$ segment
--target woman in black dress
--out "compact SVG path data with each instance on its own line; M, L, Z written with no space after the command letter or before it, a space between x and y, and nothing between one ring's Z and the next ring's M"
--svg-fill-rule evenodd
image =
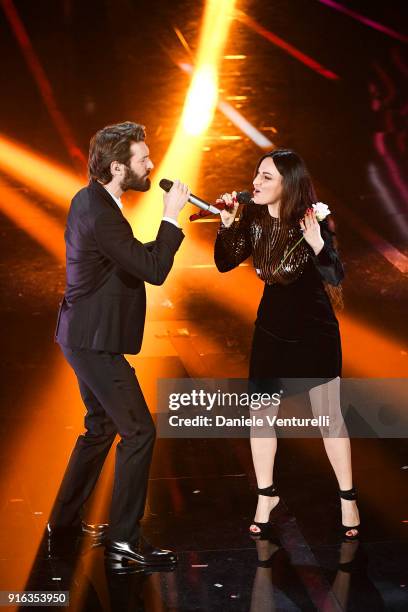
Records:
M251 255L257 275L265 284L263 295L258 309L251 353L249 377L251 381L277 380L281 378L324 379L323 384L307 387L314 416L329 414L331 423L341 422L341 437L323 436L325 449L338 481L341 502L343 535L347 541L358 538L359 516L352 476L350 442L341 414L339 386L342 362L339 326L328 295L340 295L339 286L344 274L333 240L333 233L327 220L318 222L313 206L316 202L315 191L303 160L292 150L276 150L260 158L255 171L253 205L244 206L239 220L235 221L238 205L233 198L234 194L223 194L222 199L231 207L221 212L222 221L215 244L215 263L221 272L230 271ZM267 436L251 436L251 447L258 488L258 505L250 533L254 535L262 535L279 500L273 481L273 473L277 442L274 432ZM304 239L293 249L302 235Z

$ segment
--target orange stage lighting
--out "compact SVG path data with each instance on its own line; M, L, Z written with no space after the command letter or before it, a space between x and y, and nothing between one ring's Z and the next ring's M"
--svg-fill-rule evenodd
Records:
M53 255L60 261L65 262L65 247L62 227L58 222L54 220L26 197L20 194L0 180L0 210L42 246L46 250Z
M28 185L43 196L50 199L60 207L66 210L74 194L84 186L85 177L80 177L74 173L51 161L39 154L31 151L26 147L0 135L0 169L15 179Z
M224 47L227 40L235 0L207 0L202 25L199 44L192 81L186 97L181 120L167 152L156 172L159 178L150 191L142 197L132 215L131 222L141 240L151 240L153 228L157 227L162 215L162 192L158 185L159 179L163 178L173 179L178 178L194 189L198 178L205 131L211 122L216 108L218 85L218 66L223 57Z
M41 388L35 387L30 389L30 418L24 420L25 426L21 425L10 433L4 443L13 449L13 462L9 465L7 473L1 483L2 498L10 501L19 496L21 477L24 473L25 493L24 498L18 503L29 504L29 500L35 500L35 507L30 507L37 529L29 531L29 538L25 528L17 530L14 536L14 544L24 551L17 565L13 565L9 584L14 584L14 590L23 590L32 567L40 541L44 524L48 517L61 482L74 438L82 420L82 412L76 407L81 403L74 376L64 364L62 354L56 353L56 358L47 360L47 373ZM65 410L69 405L71 410Z

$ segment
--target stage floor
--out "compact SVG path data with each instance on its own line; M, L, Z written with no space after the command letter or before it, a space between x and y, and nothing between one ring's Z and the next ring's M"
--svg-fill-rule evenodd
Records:
M405 437L352 439L353 472L362 524L360 542L342 544L337 529L341 521L335 478L320 439L279 439L275 479L286 509L267 540L255 542L247 534L256 506L256 491L248 439L157 439L150 478L143 532L155 544L176 549L180 560L173 572L112 571L104 562L103 547L92 548L86 540L72 546L69 554L49 554L42 541L43 531L73 445L83 426L83 408L74 376L53 339L57 310L65 285L63 230L73 184L86 184L79 161L61 136L61 125L68 126L78 148L86 158L90 136L104 125L130 119L145 124L153 163L152 186L163 178L159 173L182 113L189 80L178 64L190 61L197 48L204 3L179 0L173 2L44 0L40 3L15 2L38 60L51 86L57 111L50 113L49 90L17 43L12 19L1 23L4 88L0 102L0 229L2 246L0 312L2 327L0 432L0 590L69 590L74 612L145 610L151 612L312 610L397 611L408 610L408 520L407 507L408 447ZM292 1L242 3L234 17L219 67L220 96L268 139L271 146L292 147L305 158L321 198L332 209L346 275L343 285L345 308L337 313L341 328L345 378L407 378L408 234L407 184L404 179L407 57L401 3L346 2L355 15L337 10L332 2ZM218 222L188 223L189 206L182 223L186 237L164 287L148 287L148 311L143 349L139 356L130 356L153 415L157 410L157 380L168 378L246 378L255 315L263 287L249 261L229 274L219 274L213 263L213 248ZM211 202L223 192L251 188L254 165L264 150L218 109L188 169L190 151L180 150L174 161L174 176L194 176L194 192ZM149 208L139 193L124 197L124 214L132 221L136 237L154 239L162 211L161 194ZM113 466L112 452L85 515L90 522L107 521ZM181 32L192 54L181 44L174 28ZM338 567L350 561L349 572ZM52 170L66 171L55 179Z

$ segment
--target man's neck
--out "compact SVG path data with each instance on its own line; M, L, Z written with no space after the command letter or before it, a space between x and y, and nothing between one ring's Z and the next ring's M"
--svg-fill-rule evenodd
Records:
M123 194L124 193L120 186L116 181L113 180L106 184L101 183L104 188L111 194L115 196L116 198L120 199L120 198Z

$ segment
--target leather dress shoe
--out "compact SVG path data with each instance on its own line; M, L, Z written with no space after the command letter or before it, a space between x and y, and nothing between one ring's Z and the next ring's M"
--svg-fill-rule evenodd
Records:
M141 537L137 541L133 542L110 540L106 541L105 548L105 557L112 563L125 565L130 562L145 567L169 566L177 563L177 556L173 551L157 548Z
M47 522L46 531L49 538L58 539L63 539L71 537L74 538L84 536L100 539L105 539L107 532L108 524L89 524L83 521L80 524L71 526L56 526Z
M106 536L108 525L100 524L88 524L83 522L77 525L63 526L57 526L47 523L45 531L39 547L39 554L46 559L51 559L75 556L82 553L87 550L102 546Z

